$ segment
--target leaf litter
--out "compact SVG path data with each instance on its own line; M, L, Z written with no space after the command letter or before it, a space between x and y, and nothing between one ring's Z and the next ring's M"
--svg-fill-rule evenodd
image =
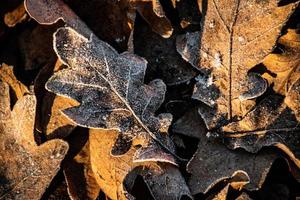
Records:
M299 90L299 44L298 1L246 1L240 0L220 1L182 0L178 1L136 0L132 1L124 0L117 1L93 0L88 2L55 0L51 1L15 0L9 7L4 4L1 8L4 23L0 23L0 27L4 27L0 33L0 58L6 63L0 67L2 128L4 147L0 152L2 158L0 187L3 199L69 199L106 199L207 199L265 199L272 198L292 199L299 196ZM276 166L280 172L274 173Z

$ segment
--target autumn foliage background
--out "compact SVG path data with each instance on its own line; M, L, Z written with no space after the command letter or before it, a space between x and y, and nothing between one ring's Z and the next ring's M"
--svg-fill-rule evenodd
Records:
M0 5L0 122L0 199L155 199L159 200L200 199L224 200L229 199L300 199L300 33L300 16L299 1L295 0L94 0L87 1L71 0L1 0Z

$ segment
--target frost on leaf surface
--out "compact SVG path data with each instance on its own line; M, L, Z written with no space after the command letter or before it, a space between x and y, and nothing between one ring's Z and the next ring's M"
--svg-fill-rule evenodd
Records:
M247 114L241 121L231 123L226 126L222 127L224 134L228 138L225 140L229 148L235 149L239 148L243 148L249 152L256 153L262 148L266 146L276 146L285 152L295 163L300 168L300 153L299 148L300 142L299 133L300 129L299 120L300 79L298 79L291 87L285 98L278 95L271 95L261 101L255 109Z
M154 80L147 85L143 83L147 63L146 60L133 54L127 52L120 54L115 51L111 46L91 35L89 39L82 36L70 28L60 28L54 35L54 48L61 61L70 67L60 71L50 78L46 85L48 90L63 96L67 96L80 102L80 106L69 108L63 111L72 121L83 127L116 129L121 132L112 151L113 155L119 155L123 154L129 149L132 138L142 133L150 135L153 139L170 152L173 152L171 143L166 135L159 132L165 132L170 123L164 122L170 122L172 118L170 114L162 114L158 117L154 116L154 113L159 107L163 101L166 88L165 84L160 80Z
M45 142L45 143L39 146L35 143L34 136L34 127L36 103L35 95L26 95L20 98L14 106L11 112L10 103L9 86L0 80L0 166L0 199L25 199L23 198L35 200L39 200L60 168L61 162L65 156L68 150L68 145L66 142L57 139Z
M278 5L278 1L274 0L267 1L245 0L231 0L227 1L215 0L211 0L206 3L202 21L202 29L198 36L199 43L197 48L194 43L196 34L189 34L179 37L177 44L177 49L184 59L188 61L202 72L200 80L196 83L193 95L193 98L201 101L208 105L209 109L200 109L199 111L205 122L208 129L219 127L227 120L243 117L246 113L254 107L255 103L253 99L263 94L267 87L267 82L259 75L248 71L262 61L272 50L283 26L296 7L299 1L282 5Z

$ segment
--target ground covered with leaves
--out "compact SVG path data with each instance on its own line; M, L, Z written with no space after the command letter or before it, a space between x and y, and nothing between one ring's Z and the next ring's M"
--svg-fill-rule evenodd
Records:
M184 200L236 200L290 200L300 198L300 17L299 0L114 0L1 0L0 5L0 121L0 199L45 199L73 200L98 199L123 200L127 199Z

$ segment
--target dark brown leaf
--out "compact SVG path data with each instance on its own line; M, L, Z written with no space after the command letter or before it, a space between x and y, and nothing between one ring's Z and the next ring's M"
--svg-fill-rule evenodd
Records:
M34 90L37 98L38 104L37 104L39 111L36 113L38 114L36 122L37 129L45 135L47 139L58 138L66 138L74 129L77 126L67 118L61 111L62 110L78 105L77 101L64 97L58 96L50 92L45 89L45 85L47 81L54 72L59 70L63 68L63 65L58 59L54 67L50 62L40 70L35 80L34 85Z
M91 33L90 29L86 25L63 1L59 0L46 1L46 0L39 1L33 0L25 0L25 7L30 16L41 24L47 24L47 25L55 23L61 18L66 24L74 29L81 34L88 38ZM165 15L165 14L159 1L157 0L124 0L116 2L116 6L123 10L120 14L125 11L127 15L125 15L123 20L125 20L130 24L129 29L133 28L135 17L135 11L138 11L141 15L151 26L154 31L158 33L163 37L168 37L172 34L173 30L170 22ZM129 35L125 38L128 39ZM120 39L119 37L114 39Z
M69 26L76 30L81 34L87 37L91 34L91 31L81 19L62 1L60 0L54 0L50 1L44 0L25 0L24 2L25 8L29 15L39 23L45 25L49 25L53 24L57 22L61 19L62 20Z
M142 58L126 52L122 54L118 54L112 47L92 35L87 39L70 28L61 28L54 34L54 47L57 54L62 62L70 67L60 71L50 78L46 85L47 89L56 93L62 96L66 96L74 99L81 103L80 106L67 109L63 111L67 116L77 124L84 127L117 129L121 133L112 151L114 155L124 154L130 147L132 138L142 133L148 134L165 149L170 153L174 155L171 142L166 134L160 134L160 132L164 132L170 124L172 117L168 114L161 114L158 118L153 114L159 107L163 101L166 88L165 84L160 80L154 80L148 85L143 85L143 80L147 62ZM166 162L173 162L171 159Z
M208 191L214 185L222 180L227 180L239 174L243 182L244 185L246 181L244 177L248 177L248 184L244 187L250 190L255 190L261 187L274 160L278 157L276 154L266 151L262 151L256 154L251 154L244 151L238 150L233 151L226 148L221 141L214 139L214 135L204 132L202 126L204 126L203 122L198 114L192 111L194 114L189 113L185 118L176 122L173 131L181 134L188 135L192 134L199 139L198 149L195 153L192 159L188 162L187 170L192 174L188 184L191 190L192 194L203 193ZM184 129L176 128L182 126L186 127Z
M189 63L185 62L177 52L175 48L176 38L177 33L173 33L173 35L167 39L161 37L157 34L153 32L149 26L145 23L140 23L141 20L137 20L137 24L135 28L134 35L135 37L133 42L134 46L134 50L135 54L144 57L148 61L147 76L151 78L152 77L158 77L164 81L168 85L176 85L188 82L197 75L196 70L190 67Z
M300 101L299 89L300 79L293 84L288 94L295 94L290 100L296 107L291 106L292 109L286 104L281 96L273 95L263 100L254 110L247 114L243 120L236 122L234 122L222 128L225 133L225 137L229 137L226 141L231 149L239 148L243 148L250 152L258 152L263 146L277 146L290 156L290 157L300 169L300 154L299 150L300 144L300 137L299 133L300 129L298 118L299 118L299 99Z
M41 68L48 63L55 63L56 57L54 52L52 49L53 34L59 26L55 25L47 27L39 25L34 28L24 30L20 35L18 39L18 43L22 57L22 61L24 62L24 66L21 66L26 70L31 70Z

